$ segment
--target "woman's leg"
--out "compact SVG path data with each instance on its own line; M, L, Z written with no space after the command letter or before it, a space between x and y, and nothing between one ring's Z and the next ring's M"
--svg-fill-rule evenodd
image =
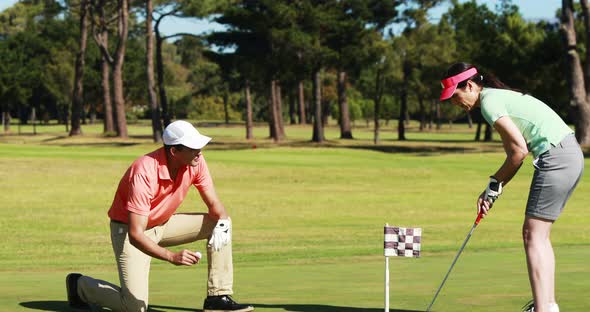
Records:
M555 259L550 238L551 227L554 221L528 216L526 216L523 226L523 239L527 260L528 272L535 305L535 312L545 312L549 311L549 303L555 303L555 286L554 282L555 270Z

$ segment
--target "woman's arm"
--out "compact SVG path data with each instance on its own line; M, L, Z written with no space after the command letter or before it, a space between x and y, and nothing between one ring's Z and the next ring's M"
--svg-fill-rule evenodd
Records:
M494 175L495 178L504 186L512 179L519 169L529 152L525 140L520 131L508 116L503 116L494 123L494 128L497 130L501 137L506 155L506 159L502 165Z
M498 181L501 184L496 191L496 193L501 193L502 186L507 184L514 176L517 173L528 153L526 142L520 131L508 116L503 116L494 123L494 127L498 132L502 139L503 145L506 155L506 159L502 165L493 176L496 181L490 179L490 183ZM485 217L493 204L494 200L486 200L488 189L487 189L478 197L477 205L478 213L483 215Z

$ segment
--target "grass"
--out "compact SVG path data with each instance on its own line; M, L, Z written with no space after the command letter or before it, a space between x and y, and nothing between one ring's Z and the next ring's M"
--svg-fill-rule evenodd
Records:
M385 223L423 227L423 256L418 259L392 259L392 311L424 311L472 224L476 197L485 185L487 176L499 166L503 157L500 143L471 143L472 131L464 126L424 133L417 132L414 125L408 133L409 142L398 142L391 126L382 133L382 142L374 147L370 128L354 128L355 140L338 140L338 130L332 126L325 131L328 142L322 145L307 143L312 133L309 127L295 126L287 128L288 140L276 146L265 138L269 128L257 126L254 141L244 143L242 127L213 127L199 129L215 139L205 152L218 192L234 221L234 254L236 299L255 304L257 311L348 312L381 311L383 306L382 227ZM68 138L62 126L38 127L38 135L0 135L0 199L2 203L0 226L8 236L0 249L0 311L66 311L64 280L66 272L75 271L116 282L117 275L108 234L107 211L120 177L135 158L159 147L150 141L149 127L139 125L128 128L132 138L125 140L100 137L101 126L84 126L85 136ZM435 304L436 311L515 311L531 298L520 234L526 195L533 170L528 158L520 172L507 187L492 215L480 224ZM586 295L590 290L590 268L587 263L590 252L590 212L587 207L589 188L586 174L552 232L557 258L557 297L563 311L584 311L590 306ZM200 311L206 288L206 264L190 267L175 267L154 259L151 275L150 302L153 311ZM204 211L203 205L196 192L192 191L179 211ZM203 251L204 241L182 247Z

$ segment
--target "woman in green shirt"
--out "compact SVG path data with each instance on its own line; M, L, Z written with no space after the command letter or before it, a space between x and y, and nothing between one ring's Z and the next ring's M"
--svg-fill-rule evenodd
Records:
M456 63L450 67L442 81L443 89L440 100L450 99L451 103L467 111L480 106L483 117L500 134L506 154L506 159L497 171L490 177L488 185L477 200L477 212L485 216L506 185L518 171L529 152L533 153L535 170L529 193L523 227L523 238L531 287L534 299L525 309L526 311L543 312L558 312L559 308L555 299L555 259L550 239L551 226L559 216L582 175L584 166L584 157L572 131L554 111L541 101L529 95L514 91L492 76L480 73L474 66L466 63Z

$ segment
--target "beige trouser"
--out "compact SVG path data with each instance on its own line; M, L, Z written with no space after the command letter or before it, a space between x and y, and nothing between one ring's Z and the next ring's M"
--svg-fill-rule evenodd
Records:
M146 311L148 306L149 282L148 283L151 258L135 247L129 242L128 228L126 224L110 222L112 245L117 263L121 287L83 275L78 282L78 293L81 299L88 303L108 308L114 311ZM174 214L168 222L145 231L146 235L161 246L174 246L209 238L216 223L205 214ZM217 252L207 247L208 273L208 296L232 294L233 278L232 249L230 243Z

